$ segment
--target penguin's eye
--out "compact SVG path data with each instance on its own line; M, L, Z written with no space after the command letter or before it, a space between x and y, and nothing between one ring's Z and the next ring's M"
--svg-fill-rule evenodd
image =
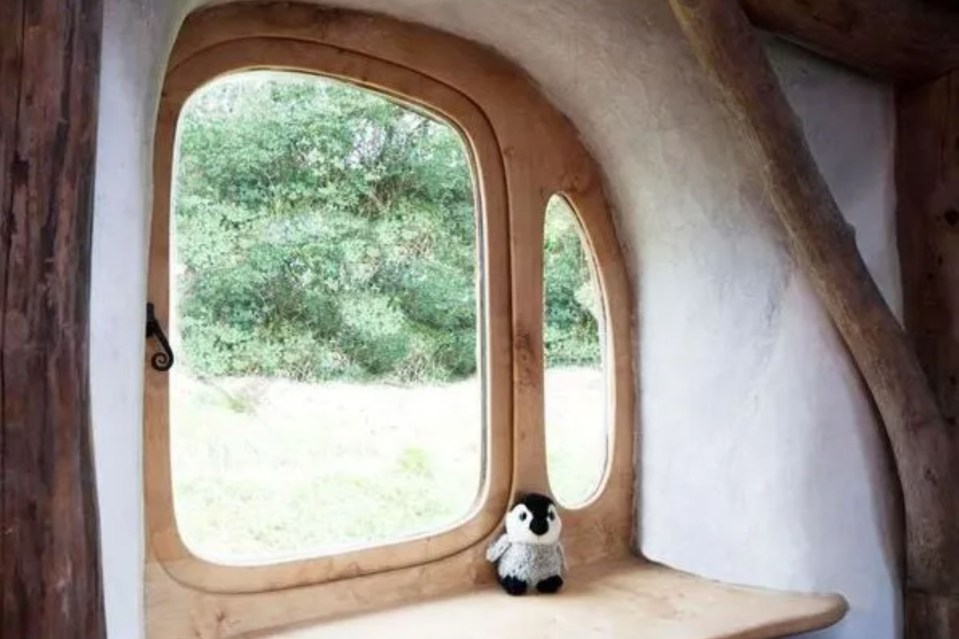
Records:
M555 512L551 511L548 513L548 517L551 521L555 520L556 516Z
M527 515L525 512L521 512L518 517L520 521L524 521L527 519Z

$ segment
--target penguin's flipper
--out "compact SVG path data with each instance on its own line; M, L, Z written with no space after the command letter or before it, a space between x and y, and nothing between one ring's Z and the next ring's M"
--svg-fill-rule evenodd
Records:
M506 551L509 547L510 543L506 534L503 534L493 543L489 546L486 552L486 559L490 562L496 562Z

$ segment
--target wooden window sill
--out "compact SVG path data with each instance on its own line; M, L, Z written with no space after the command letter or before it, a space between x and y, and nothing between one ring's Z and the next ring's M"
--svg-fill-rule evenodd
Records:
M590 638L619 639L769 639L825 628L841 620L848 607L842 596L778 592L733 586L697 577L633 558L574 569L563 592L555 596L510 597L494 586L463 594L345 618L265 636L271 639L356 639L362 637L379 637L429 639L478 639L520 637L528 639Z

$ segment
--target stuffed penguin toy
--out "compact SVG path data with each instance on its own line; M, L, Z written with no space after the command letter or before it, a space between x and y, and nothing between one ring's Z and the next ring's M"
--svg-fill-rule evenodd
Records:
M549 497L533 493L520 498L506 516L505 531L488 549L486 555L488 561L496 563L499 582L508 594L516 596L524 594L531 587L542 593L556 593L562 586L566 567L564 553L559 539L562 528L562 524L554 503Z

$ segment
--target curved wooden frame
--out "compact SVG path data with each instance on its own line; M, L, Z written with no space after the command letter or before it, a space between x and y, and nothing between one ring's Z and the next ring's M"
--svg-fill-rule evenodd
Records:
M601 365L604 375L609 379L609 372L614 352L614 346L609 327L609 297L603 283L596 250L592 243L583 223L583 215L579 210L573 195L560 191L547 195L542 230L545 234L545 221L546 207L553 197L561 198L572 212L576 222L576 231L584 247L591 272L594 277L602 307L602 319L599 325L599 337L601 345ZM550 478L548 458L546 468L549 492L564 511L579 510L587 508L602 495L604 489L608 482L612 468L611 459L615 443L613 429L609 426L616 407L616 395L608 379L605 385L607 393L604 417L607 430L606 455L598 481L586 498L578 503L568 504L557 498ZM544 418L544 446L548 446L545 428L545 383L544 386L543 400ZM545 305L542 310L543 316L542 325L545 329ZM545 265L541 277L545 281Z
M192 554L179 535L174 516L169 434L169 376L148 367L149 452L147 456L147 516L152 553L178 581L211 592L256 592L320 582L423 563L447 556L482 539L495 528L507 504L511 462L509 413L498 407L509 406L509 327L504 315L489 314L484 318L483 329L487 331L485 383L488 420L484 484L479 499L466 520L444 530L416 538L312 558L261 565L239 566L214 563ZM323 45L261 38L248 38L219 44L188 59L167 74L158 129L157 195L154 214L149 296L161 318L166 316L169 286L168 243L170 200L175 133L182 106L195 90L220 75L263 67L315 73L346 80L438 112L455 124L468 143L477 186L477 203L481 221L486 288L485 308L508 309L508 256L506 252L505 182L498 150L489 125L474 105L446 87L407 69Z
M334 556L266 566L221 566L192 557L178 536L172 511L165 375L146 368L147 617L150 638L229 637L288 624L327 618L474 587L493 578L483 555L488 537L494 534L510 500L517 492L549 490L543 418L543 226L547 201L554 193L565 196L579 217L597 269L605 310L610 441L604 481L589 502L574 510L564 510L564 541L571 567L630 554L633 525L633 393L631 292L598 169L571 126L517 69L492 52L470 42L430 29L374 15L292 4L225 4L189 16L171 54L158 117L149 291L162 322L168 311L168 271L170 187L176 122L182 102L200 85L222 73L258 67L293 69L342 78L441 113L461 129L471 148L486 231L489 437L487 486L484 503L464 525L434 535Z

